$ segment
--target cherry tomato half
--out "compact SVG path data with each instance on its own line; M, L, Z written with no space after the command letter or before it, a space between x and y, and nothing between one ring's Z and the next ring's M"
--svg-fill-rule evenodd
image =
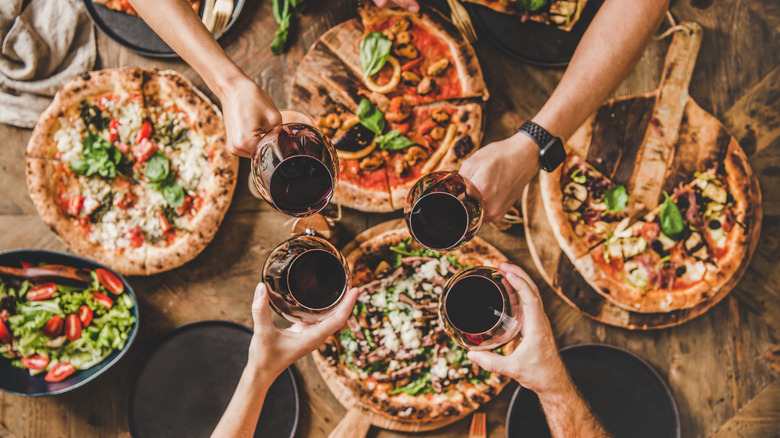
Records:
M58 337L62 333L63 327L63 318L55 315L56 316L51 317L44 327L43 331L45 336L52 339Z
M11 342L11 335L2 319L0 319L0 341L1 341L7 344Z
M107 270L100 268L96 270L97 277L100 283L110 292L115 295L123 293L124 289L124 285L120 279L114 274Z
M77 312L78 318L81 323L83 328L86 328L91 322L93 318L93 313L91 309L86 305L82 305Z
M22 364L28 369L33 370L40 370L45 369L49 362L49 358L36 354L21 359Z
M51 368L48 372L45 377L45 381L50 383L59 382L63 380L75 372L75 367L71 363L67 362L63 362L57 364Z
M66 337L72 342L77 340L81 337L82 331L82 325L80 320L78 316L74 314L71 314L67 316L65 323L65 329Z
M34 286L28 291L26 296L29 301L36 301L45 300L52 297L56 291L56 284L51 282L47 283L39 284Z
M109 310L113 305L113 301L107 296L98 292L92 292L92 298L96 301L103 307L107 310Z
M141 143L142 140L150 138L152 133L152 126L150 122L146 120L144 120L140 129L137 135L136 143Z

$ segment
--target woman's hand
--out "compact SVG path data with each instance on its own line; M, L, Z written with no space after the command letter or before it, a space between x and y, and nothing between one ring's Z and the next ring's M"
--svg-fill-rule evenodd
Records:
M541 397L571 393L574 388L556 347L550 323L544 312L538 290L528 274L517 266L506 263L501 263L499 270L519 294L523 313L521 330L523 338L518 347L508 356L504 356L489 352L469 352L468 357L484 369L511 377L523 386L535 392Z
M217 91L218 97L221 103L226 127L228 152L238 156L251 158L255 147L264 134L282 123L282 117L270 97L248 77L242 75L228 81L220 86Z
M377 6L382 8L389 7L394 7L396 6L404 8L412 12L419 12L419 3L415 0L374 0L374 2Z
M341 302L333 313L326 319L316 324L297 323L286 329L280 329L274 325L265 284L261 283L257 285L252 306L252 312L254 324L254 333L249 350L249 358L247 366L260 370L272 376L277 376L295 361L311 352L321 345L329 336L344 326L352 310L358 295L358 289L354 288L347 291Z
M484 221L489 222L500 221L521 195L525 186L540 171L539 160L539 148L531 138L522 133L518 133L513 136L503 140L489 144L479 149L463 162L459 173L471 181L480 192L484 203Z

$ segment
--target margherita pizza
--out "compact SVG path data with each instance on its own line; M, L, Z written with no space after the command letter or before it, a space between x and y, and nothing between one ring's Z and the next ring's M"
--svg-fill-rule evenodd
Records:
M460 270L471 265L497 265L505 259L498 251L477 237L462 248L445 256L425 249L412 242L406 229L389 231L367 241L347 256L352 272L353 284L360 285L360 294L346 327L328 339L315 356L316 363L330 385L337 385L353 394L360 405L387 417L403 421L426 422L460 418L497 395L508 381L505 377L482 370L467 358L464 350L452 342L440 324L437 315L439 297L447 280Z
M439 170L457 170L463 160L478 148L483 133L483 102L488 95L474 51L454 26L436 11L425 8L419 15L402 10L376 8L370 5L361 5L359 9L362 21L350 20L327 32L308 52L297 71L293 87L293 102L313 113L319 127L333 142L340 160L340 179L333 198L334 202L365 211L387 212L402 208L409 189L422 175Z
M554 26L566 31L571 30L579 18L588 0L463 0L487 7L499 12L519 16L522 23L528 20Z
M220 112L189 82L177 73L170 71L161 72L136 68L123 68L86 73L61 89L36 126L26 152L27 181L32 199L42 219L76 253L94 259L126 275L146 275L174 268L194 258L212 239L231 201L236 181L238 162L226 151L224 127Z

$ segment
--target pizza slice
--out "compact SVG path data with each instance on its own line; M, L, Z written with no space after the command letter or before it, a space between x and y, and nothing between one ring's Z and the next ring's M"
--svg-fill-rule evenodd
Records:
M570 31L579 19L582 12L587 4L587 0L462 0L487 7L501 13L519 16L521 23L529 20L553 26L565 31Z
M642 205L633 201L626 191L624 186L616 184L576 154L570 153L559 168L549 173L543 172L540 177L540 184L547 216L551 223L554 234L565 254L573 261L587 254L590 250L620 229L625 229L633 215L642 209Z

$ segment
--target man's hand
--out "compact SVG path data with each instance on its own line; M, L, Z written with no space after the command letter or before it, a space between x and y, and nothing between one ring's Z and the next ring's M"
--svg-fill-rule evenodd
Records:
M266 288L261 282L256 288L252 308L252 312L254 324L254 333L249 350L249 358L247 368L252 367L275 378L285 369L300 358L311 352L323 343L326 338L344 326L352 310L358 295L358 289L354 288L346 292L341 302L333 313L326 319L316 324L297 323L286 329L280 329L274 325Z
M404 8L412 12L419 12L419 6L416 0L374 0L374 2L377 6L382 8L389 7L394 7L396 6Z
M480 192L484 203L484 221L489 222L500 221L521 195L525 186L540 170L539 161L539 148L531 138L522 133L517 133L509 138L489 144L479 149L463 162L459 173L471 181Z
M506 263L501 263L499 270L519 294L523 313L521 330L523 338L519 346L508 357L489 352L469 352L468 357L484 369L511 377L523 386L537 393L540 397L561 395L573 391L573 386L556 347L550 323L544 312L538 290L529 276L519 267Z
M251 158L254 148L264 134L282 123L281 115L269 96L250 79L243 74L236 78L228 81L217 89L218 97L222 105L227 137L227 148L230 153L238 156Z

